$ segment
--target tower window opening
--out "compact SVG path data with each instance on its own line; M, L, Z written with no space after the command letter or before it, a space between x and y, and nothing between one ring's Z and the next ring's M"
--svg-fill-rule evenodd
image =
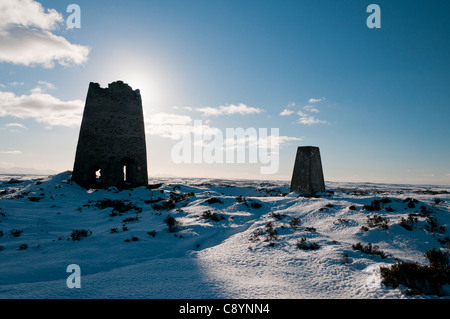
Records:
M124 158L122 161L123 177L123 181L126 183L131 183L132 181L130 174L131 176L131 160L128 158Z
M102 181L101 169L97 169L95 172L95 180L98 184L99 183Z

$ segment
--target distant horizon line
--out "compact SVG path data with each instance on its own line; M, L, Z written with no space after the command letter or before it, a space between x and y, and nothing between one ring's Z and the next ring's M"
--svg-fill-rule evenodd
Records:
M158 178L171 179L199 179L220 180L243 181L281 182L290 183L290 179L263 179L253 178L213 177L206 177L202 176L198 177L176 176L152 175L148 175L148 182L152 179ZM450 188L450 184L409 183L393 182L382 182L360 181L341 181L325 180L325 183L338 183L361 184L385 185L400 186L410 186L433 187L446 187ZM0 176L30 176L49 177L61 174L67 172L73 172L70 170L66 170L61 172L49 173L12 173L0 173Z

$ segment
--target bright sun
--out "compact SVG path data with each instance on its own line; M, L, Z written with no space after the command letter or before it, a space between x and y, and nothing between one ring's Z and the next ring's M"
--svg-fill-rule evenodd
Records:
M122 54L117 52L115 56L111 57L111 61L108 63L114 65L117 67L108 70L104 76L107 78L108 83L120 80L131 86L133 90L139 89L141 94L144 110L153 111L160 109L163 101L162 89L160 83L156 80L158 77L158 71L144 59L136 57L134 59L129 57L124 61L123 57L127 54Z
M139 89L142 97L143 105L152 108L158 108L158 97L156 89L155 91L156 85L152 79L144 74L138 74L137 72L133 73L128 74L130 75L124 75L122 80L133 88L133 90Z

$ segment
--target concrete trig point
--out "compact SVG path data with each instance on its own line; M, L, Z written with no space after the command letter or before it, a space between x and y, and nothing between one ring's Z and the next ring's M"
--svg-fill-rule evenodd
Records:
M86 188L99 188L113 186L120 188L148 185L146 146L142 103L139 90L134 90L128 85L120 81L109 83L108 88L101 88L99 84L90 82L81 125L72 178L79 185Z
M290 192L297 191L306 195L310 196L316 193L325 191L325 186L321 161L320 152L319 147L309 146L305 146L303 147L298 147L294 166L290 189Z

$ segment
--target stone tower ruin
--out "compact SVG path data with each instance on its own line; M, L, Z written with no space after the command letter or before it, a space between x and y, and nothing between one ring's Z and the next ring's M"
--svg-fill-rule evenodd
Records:
M119 188L134 187L148 184L146 148L143 113L142 103L139 90L134 90L127 84L121 81L117 81L109 84L107 88L101 88L98 83L90 83L85 104L76 153L72 178L79 185L86 188L101 188L115 186Z
M306 195L309 196L316 194L316 193L325 191L325 186L319 147L309 146L304 146L302 147L298 147L294 167L290 188L290 192L297 191Z

